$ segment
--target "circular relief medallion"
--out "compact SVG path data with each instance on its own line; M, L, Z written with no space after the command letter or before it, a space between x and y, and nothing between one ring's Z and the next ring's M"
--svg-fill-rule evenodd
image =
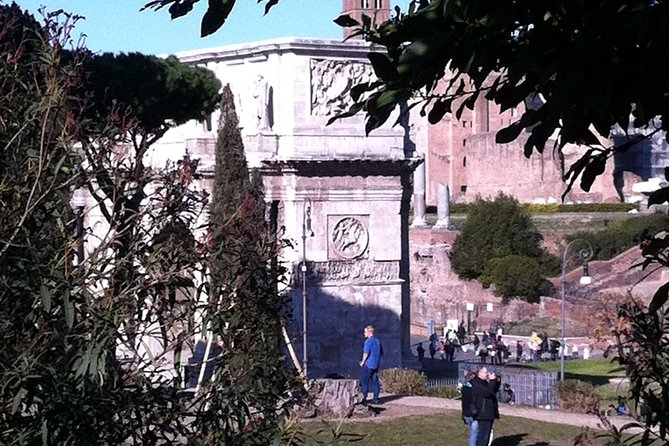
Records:
M331 238L332 245L336 253L340 256L347 259L352 259L358 257L364 253L367 247L369 239L367 228L355 217L344 217L336 223L332 231Z

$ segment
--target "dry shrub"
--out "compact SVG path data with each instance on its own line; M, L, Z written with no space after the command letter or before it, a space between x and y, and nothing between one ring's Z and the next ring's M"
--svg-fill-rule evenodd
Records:
M427 377L422 373L414 370L406 369L392 368L390 369L385 369L380 372L380 379L382 388L385 392L404 395L424 395L427 391Z
M597 413L600 402L600 398L592 384L577 380L566 380L555 385L556 394L560 407L565 410L583 413Z
M426 394L427 396L443 398L450 399L455 399L460 397L460 392L457 387L453 386L440 386L434 388L428 389Z

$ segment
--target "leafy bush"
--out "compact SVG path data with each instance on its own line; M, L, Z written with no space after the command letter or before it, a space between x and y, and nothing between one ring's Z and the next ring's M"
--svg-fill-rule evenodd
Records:
M480 278L481 283L486 287L493 285L494 287L493 291L495 295L509 298L513 296L517 296L526 298L528 302L538 302L540 295L545 294L549 291L546 279L542 276L540 262L536 259L531 257L516 255L509 255L509 256L493 258L487 263L484 271Z
M657 214L626 219L621 221L614 222L608 229L594 233L590 232L580 232L572 234L566 237L566 243L576 239L582 239L587 241L592 245L594 253L593 259L598 260L608 260L622 253L636 245L645 234L654 234L669 228L669 216Z
M452 267L461 278L468 279L476 279L483 274L486 265L491 259L515 255L539 258L544 253L540 245L542 237L532 222L528 212L524 211L513 197L501 193L492 201L484 200L479 197L469 210L466 221L457 237L453 247L452 256Z
M628 203L579 203L577 204L527 204L523 205L529 212L534 214L537 213L580 213L613 212L627 212L634 209L638 209L636 205Z
M460 397L460 391L454 386L441 386L428 389L425 396L437 397L441 398L454 399Z
M565 410L573 411L583 413L597 413L600 402L600 397L591 383L575 380L566 380L555 385L556 394L560 407Z
M392 368L390 369L385 369L380 372L380 378L382 389L386 392L404 395L425 395L427 391L427 377L422 373L414 370L406 369Z
M637 208L636 204L624 203L589 203L567 204L529 204L525 203L519 205L532 214L547 213L586 213L609 212L627 212ZM452 213L457 214L462 214L467 213L473 204L465 203L453 203L450 208ZM426 210L430 213L436 213L436 206L429 206Z

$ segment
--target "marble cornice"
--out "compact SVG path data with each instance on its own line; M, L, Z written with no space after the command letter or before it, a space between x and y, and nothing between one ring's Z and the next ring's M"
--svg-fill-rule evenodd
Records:
M263 161L260 169L263 174L269 176L291 174L307 177L335 177L348 176L352 177L383 176L397 176L412 172L424 160L420 158L347 158L343 159L331 158L306 158L304 159L273 159Z
M355 40L344 42L338 40L289 37L241 44L224 46L181 52L173 54L182 62L200 64L211 62L237 61L241 63L246 59L250 61L261 61L267 58L272 54L290 53L318 57L338 57L366 59L369 52L381 52L386 51L381 47L374 48L373 44L363 41Z

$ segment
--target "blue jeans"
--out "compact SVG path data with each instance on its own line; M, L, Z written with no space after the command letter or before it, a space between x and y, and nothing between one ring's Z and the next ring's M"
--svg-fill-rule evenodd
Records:
M470 433L468 446L476 446L477 437L478 431L478 421L475 420L471 417L464 417L465 424L470 427Z
M492 432L493 420L479 420L478 423L479 425L477 435L477 443L476 441L477 446L489 446Z
M380 386L379 382L378 369L371 369L366 366L363 366L361 374L361 389L362 393L363 401L366 400L369 389L369 385L371 381L371 390L373 394L374 400L376 402L379 400Z

